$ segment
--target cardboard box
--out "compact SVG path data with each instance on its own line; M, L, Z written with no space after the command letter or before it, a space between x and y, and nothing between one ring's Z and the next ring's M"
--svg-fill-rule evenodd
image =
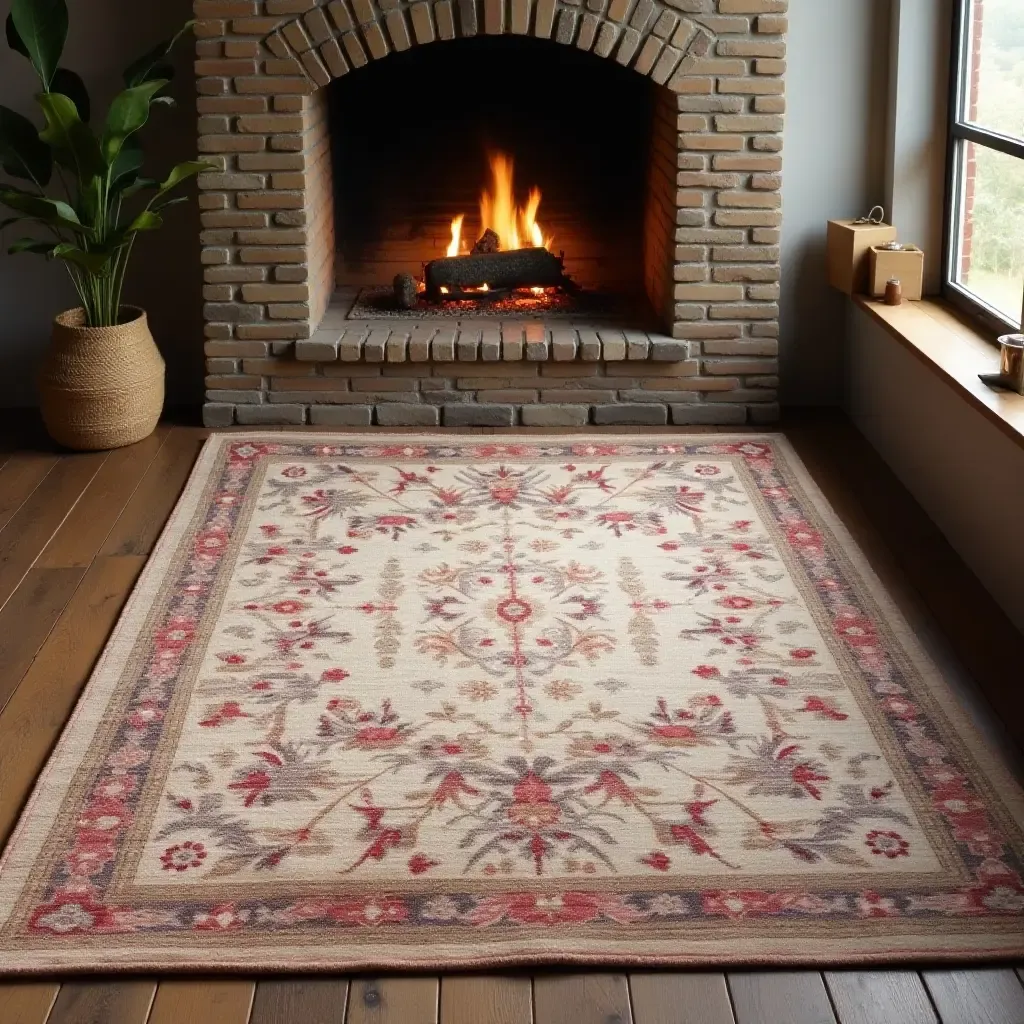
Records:
M874 245L870 250L869 261L870 295L876 298L884 296L887 282L892 279L900 280L903 300L920 300L923 294L924 254L922 250L914 246L899 250L889 250Z
M897 229L891 225L868 223L860 224L852 220L828 221L827 246L827 264L828 280L831 285L849 295L867 293L869 284L869 252L872 246L878 246L897 238Z

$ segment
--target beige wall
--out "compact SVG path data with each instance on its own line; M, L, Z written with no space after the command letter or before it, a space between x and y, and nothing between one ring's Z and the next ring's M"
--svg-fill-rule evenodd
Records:
M1020 543L1024 513L1024 451L862 312L850 305L850 342L847 363L847 408L855 423L921 505L1019 629L1024 630L1024 548Z
M173 403L200 402L202 393L202 284L197 245L198 213L193 203L169 210L165 229L139 243L125 298L150 310L154 332L168 362L168 399ZM51 316L75 303L75 294L62 268L31 255L7 256L6 247L20 235L18 225L3 232L0 250L0 407L35 405L34 372L46 344ZM122 68L191 18L191 0L162 0L158 3L141 3L130 0L68 0L71 27L64 63L82 75L101 114L119 85ZM177 56L178 80L173 91L182 104L178 110L156 112L157 130L147 132L148 173L155 175L179 160L192 159L196 148L192 47L186 41ZM0 43L0 97L4 104L34 117L32 95L37 83L26 62Z

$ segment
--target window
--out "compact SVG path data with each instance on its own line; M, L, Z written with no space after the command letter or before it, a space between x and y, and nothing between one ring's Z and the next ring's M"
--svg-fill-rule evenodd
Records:
M945 283L946 296L1000 328L1019 329L1024 313L1024 2L1020 0L959 0L951 113L950 202Z

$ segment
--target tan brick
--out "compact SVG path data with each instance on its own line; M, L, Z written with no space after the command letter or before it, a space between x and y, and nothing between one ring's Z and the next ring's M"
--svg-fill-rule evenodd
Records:
M239 208L244 209L301 209L304 204L304 195L299 192L293 192L272 191L270 192L238 192L236 201Z
M740 155L723 154L713 156L713 166L715 171L764 172L775 172L781 170L782 164L782 157L771 155L744 154Z
M198 143L199 152L205 156L211 154L228 154L248 152L250 153L264 151L266 140L258 136L243 136L230 134L218 135L207 135L199 136Z
M204 19L202 20L197 20L193 30L195 35L198 39L202 39L214 37L223 37L227 31L227 22L219 19Z
M737 190L723 190L716 193L716 201L719 206L725 207L758 208L772 209L781 206L781 194L771 192L753 192Z
M310 331L309 323L287 323L240 325L237 329L237 335L239 339L254 340L285 341L309 337Z
M722 94L752 95L770 95L783 93L785 87L783 81L775 79L739 78L719 78L718 83L718 92Z
M779 310L777 304L749 304L730 306L709 306L709 315L711 319L738 320L752 320L775 319L779 316Z
M789 0L719 0L718 9L721 14L787 14Z
M710 95L714 90L714 79L707 77L695 77L687 75L673 91L682 94L705 94Z
M256 267L245 267L237 265L209 266L204 271L204 280L208 283L245 283L263 281L266 277L266 269Z
M773 174L756 173L751 176L750 187L759 190L777 191L781 189L782 183L780 174Z
M332 76L336 78L341 77L349 71L349 66L336 39L332 38L322 44L319 51Z
M202 59L194 61L194 69L197 76L226 76L255 75L257 70L257 61L249 59Z
M286 376L303 378L316 375L316 365L312 363L304 363L289 359L263 358L244 358L242 366L245 373L250 374L281 377ZM264 350L258 355L265 356L265 345ZM251 345L259 344L250 342Z
M204 381L206 389L259 389L262 385L262 378L254 376L238 375L225 375L217 374L206 376Z
M778 262L780 254L777 247L761 246L735 246L725 245L712 248L712 262Z
M718 284L705 284L677 284L674 288L674 299L682 301L706 302L727 301L741 301L744 297L744 288L740 285Z
M713 280L721 282L771 282L778 281L780 277L780 271L779 267L754 266L725 266L712 268L712 274Z
M236 235L238 243L242 245L304 245L308 240L308 232L303 228L263 228L254 230L239 230Z
M261 53L261 47L258 41L246 40L229 40L224 41L224 56L231 58L258 58Z
M732 174L701 172L679 172L676 177L677 186L688 188L734 188L740 185L740 175Z
M717 115L715 119L715 128L721 132L777 132L783 130L784 122L782 117L775 115Z
M714 216L714 221L717 226L726 227L777 227L781 222L782 217L781 212L773 210L766 211L762 210L718 210Z
M784 58L786 54L786 42L779 41L724 39L719 41L717 48L718 54L722 56L743 57Z
M304 94L310 92L311 88L307 79L303 76L263 75L252 77L241 77L234 80L235 90L241 94L256 94L273 96L279 94Z
M782 76L785 73L787 65L786 61L782 59L761 58L754 61L756 73L762 75Z
M255 246L241 248L238 253L240 261L244 264L254 263L265 264L288 263L302 263L306 261L306 252L304 246Z
M227 78L215 77L205 77L196 80L196 88L198 93L203 96L217 96L226 94L229 90L229 81Z
M309 301L309 287L305 284L252 284L242 286L242 294L244 301L257 303L265 302Z
M677 114L676 129L680 132L693 132L704 133L708 131L709 126L707 117L693 114Z
M788 18L783 16L763 15L755 20L757 34L774 35L785 34L788 30Z
M258 228L264 226L267 222L267 215L262 213L246 211L208 211L202 213L200 218L203 228Z
M228 96L224 97L199 97L196 102L197 109L200 114L213 114L217 113L230 114L258 114L264 112L268 109L268 102L265 97L249 96Z
M353 29L355 24L353 20L347 4L342 0L332 0L328 3L327 8L332 20L340 32L344 33Z
M679 144L681 149L695 151L738 151L743 149L745 145L745 138L740 135L708 134L704 135L692 134L680 136Z
M275 171L300 170L305 167L305 158L302 154L272 153L261 153L257 155L244 154L238 157L238 168L243 171Z
M758 113L774 113L781 114L785 112L787 108L786 99L780 95L765 95L763 96L755 96L754 101L754 110Z
M264 115L239 116L236 126L238 131L251 134L267 134L289 132L301 132L304 128L304 118L293 114L264 114Z

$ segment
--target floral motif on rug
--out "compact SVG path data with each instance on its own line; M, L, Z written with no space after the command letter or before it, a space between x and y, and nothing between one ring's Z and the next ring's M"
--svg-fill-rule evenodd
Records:
M942 680L785 443L777 437L662 436L654 441L278 435L213 437L0 865L0 950L13 969L181 966L341 968L567 961L620 963L829 962L1022 954L1024 937L1020 792L964 721Z

